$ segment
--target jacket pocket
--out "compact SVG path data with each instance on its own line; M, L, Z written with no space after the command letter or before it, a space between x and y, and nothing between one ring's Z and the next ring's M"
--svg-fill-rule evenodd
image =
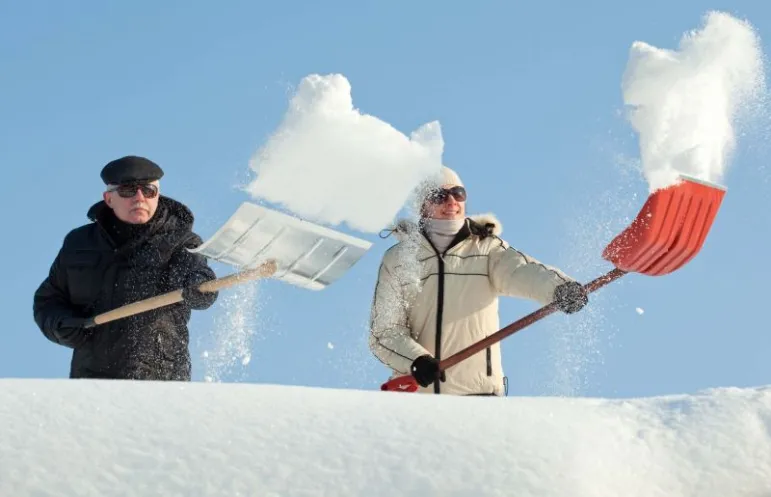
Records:
M91 251L75 251L66 254L63 259L64 265L66 269L67 279L67 286L69 291L71 302L76 305L87 307L92 306L98 298L103 284L101 266L102 257L99 252Z

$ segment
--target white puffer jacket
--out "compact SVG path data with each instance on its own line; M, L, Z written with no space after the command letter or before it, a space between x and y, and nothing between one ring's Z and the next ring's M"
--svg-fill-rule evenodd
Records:
M501 238L502 226L494 215L469 216L456 238L444 254L440 255L413 222L401 221L393 230L399 242L385 252L380 268L372 305L369 343L372 353L393 371L392 377L409 375L412 362L420 355L429 354L441 360L499 330L498 296L506 296L530 299L544 305L552 302L554 289L560 284L572 280L560 270L546 265L511 247ZM437 393L458 395L485 394L503 395L504 390L500 348L498 343L452 367L445 372L445 380L418 391L425 393Z

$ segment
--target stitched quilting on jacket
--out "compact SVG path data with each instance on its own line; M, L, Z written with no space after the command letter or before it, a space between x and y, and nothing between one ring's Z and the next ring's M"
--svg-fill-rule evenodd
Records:
M500 330L498 302L500 296L524 298L546 305L552 301L555 287L572 279L559 269L547 265L512 247L501 236L503 227L493 214L467 217L465 224L444 254L440 255L414 222L401 220L392 231L399 241L385 252L378 273L371 310L369 344L371 352L392 371L392 377L410 374L411 362L420 355L429 354L441 360ZM497 343L445 371L445 381L438 381L426 388L420 388L419 392L461 395L484 394L503 395L504 386L500 347Z

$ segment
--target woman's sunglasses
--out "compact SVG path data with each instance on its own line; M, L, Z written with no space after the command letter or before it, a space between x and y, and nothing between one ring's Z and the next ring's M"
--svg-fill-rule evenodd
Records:
M137 190L141 190L144 197L149 198L155 198L158 194L158 189L156 185L152 184L125 184L109 188L108 191L113 192L117 192L120 197L125 198L133 198L136 194Z
M430 192L427 197L428 201L435 204L442 204L451 196L458 202L464 202L467 198L467 193L464 187L460 186L455 186L449 189L443 188L435 189Z

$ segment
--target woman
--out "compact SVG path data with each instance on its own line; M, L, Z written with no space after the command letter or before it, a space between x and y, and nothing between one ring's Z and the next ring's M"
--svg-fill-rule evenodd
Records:
M443 167L439 178L432 183L420 199L420 220L416 223L401 219L392 231L400 242L385 251L380 267L372 305L369 343L372 353L393 371L393 377L411 374L420 386L418 392L459 395L505 395L500 344L495 344L439 374L438 365L440 361L499 330L498 296L506 296L530 299L544 305L556 300L560 309L567 313L578 312L589 300L582 285L555 268L548 266L513 248L501 238L502 224L492 215L466 216L466 195L464 184L453 170Z

